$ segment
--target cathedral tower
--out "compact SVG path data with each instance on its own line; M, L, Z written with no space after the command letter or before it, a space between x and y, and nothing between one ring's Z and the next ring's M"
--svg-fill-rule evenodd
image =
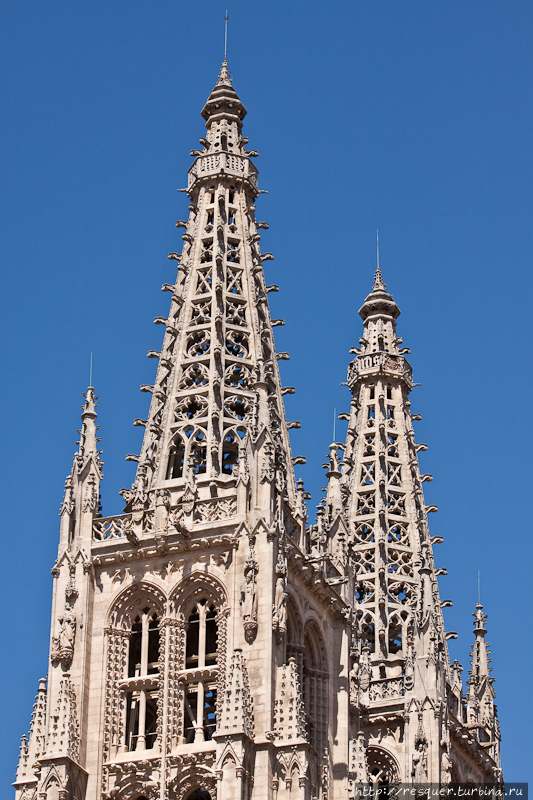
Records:
M86 390L79 444L61 508L60 542L54 577L49 674L40 683L28 738L23 737L15 786L17 800L345 800L354 797L357 783L499 781L499 733L485 640L485 617L477 607L471 679L463 697L460 665L449 660L440 601L427 515L421 484L432 476L421 475L410 410L411 370L396 332L397 307L377 270L373 288L360 311L365 330L347 374L351 401L346 442L330 445L327 496L318 508L316 524L308 526L303 483L295 479L288 431L300 423L286 421L283 396L295 389L282 387L277 362L289 356L275 351L273 329L284 321L271 319L267 296L278 287L265 285L262 263L273 256L260 250L260 232L268 223L256 221L257 171L241 127L247 111L233 89L226 61L202 111L207 131L188 174L189 218L175 224L184 231L182 252L168 254L177 263L177 281L161 288L170 295L169 317L153 320L164 328L161 350L147 353L158 362L155 384L140 387L152 396L147 420L134 420L145 432L140 454L126 457L138 463L134 485L121 491L126 507L121 515L102 517L99 506L99 484L102 478L94 388Z

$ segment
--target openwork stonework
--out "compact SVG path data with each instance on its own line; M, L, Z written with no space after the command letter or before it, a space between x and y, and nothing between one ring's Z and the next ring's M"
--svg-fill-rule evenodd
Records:
M308 525L303 481L295 481L293 466L305 460L291 454L289 431L300 423L286 421L283 396L295 390L281 385L278 362L290 356L276 353L270 307L262 263L274 257L260 250L261 231L269 226L255 219L259 176L241 129L246 110L234 91L226 62L202 112L207 128L188 174L189 217L175 223L182 232L182 251L168 254L177 267L176 281L161 288L171 296L168 316L153 320L163 328L161 349L147 354L158 362L155 383L140 388L151 397L147 418L134 421L145 430L141 453L126 456L138 464L134 485L122 491L124 513L103 518L98 510L102 463L98 445L94 388L86 390L79 444L60 509L60 545L56 560L49 674L40 682L28 737L23 735L15 787L17 800L344 800L355 797L358 784L493 782L501 780L498 726L482 606L476 606L471 675L464 691L458 661L450 665L442 609L434 557L427 516L437 508L424 504L423 485L432 476L420 473L415 428L418 415L411 412L412 372L395 326L400 310L387 291L378 266L371 291L360 310L364 331L348 368L347 384L351 400L346 441L331 443L327 464L327 494L318 507L316 521Z

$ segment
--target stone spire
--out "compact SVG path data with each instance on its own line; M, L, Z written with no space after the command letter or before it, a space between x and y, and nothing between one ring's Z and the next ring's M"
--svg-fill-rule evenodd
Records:
M496 708L494 701L496 693L493 686L495 679L490 677L491 672L489 643L484 640L487 632L485 625L487 617L483 612L483 606L478 602L474 616L474 629L475 639L471 656L471 670L469 670L468 691L466 699L467 711L467 720L470 725L477 729L478 739L490 750L494 760L498 762L500 732Z
M100 438L96 435L99 427L96 423L97 417L96 408L98 404L93 387L89 386L84 394L85 401L81 408L82 427L78 432L80 437L77 443L78 449L74 456L71 473L66 477L63 501L60 508L61 524L61 546L73 545L74 540L84 535L91 539L92 518L99 513L99 485L102 478L102 469L103 463L98 445Z
M34 773L34 766L45 750L46 742L46 728L47 696L46 677L39 680L38 692L35 698L31 720L29 736L23 735L21 742L19 761L15 785L19 784L37 783Z
M352 395L352 405L344 454L340 491L344 501L344 514L349 530L348 539L353 557L355 600L361 641L367 643L382 674L392 678L405 663L408 639L414 636L415 628L424 628L424 643L417 642L426 656L432 648L431 637L439 640L441 650L445 650L444 629L427 523L427 513L437 509L433 506L425 507L422 486L432 476L420 474L417 452L428 447L416 444L408 395L412 387L411 368L403 355L406 351L396 333L396 323L400 310L385 285L378 265L372 289L359 312L364 322L364 333L348 371L348 382ZM330 479L337 476L330 468Z
M139 462L135 485L122 493L127 503L149 504L151 493L167 491L173 495L193 482L200 493L210 495L246 479L246 471L270 470L270 461L282 478L289 503L295 503L296 490L282 394L295 391L281 386L272 328L285 322L271 319L266 295L278 287L265 285L262 263L273 258L271 253L260 253L260 230L269 226L256 221L254 201L258 195L257 171L251 159L258 153L244 149L247 141L240 133L246 111L231 84L226 61L202 112L207 128L207 138L199 139L204 149L191 151L195 159L189 170L188 193L190 200L188 220L175 223L184 230L182 252L168 255L179 267L176 281L161 288L172 295L168 317L158 317L153 321L166 329L160 351L147 354L159 362L154 386L142 385L141 390L153 395L147 420L135 420L135 424L147 427L140 455L127 457ZM256 458L261 435L264 455Z

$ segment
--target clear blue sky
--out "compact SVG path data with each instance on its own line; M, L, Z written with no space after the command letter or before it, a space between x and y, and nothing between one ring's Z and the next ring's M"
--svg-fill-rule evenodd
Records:
M105 515L121 511L120 489L133 481L133 465L124 461L126 452L139 452L140 432L131 422L146 415L147 399L138 386L153 381L155 364L144 355L161 344L161 329L152 325L153 317L167 313L168 299L158 288L175 277L175 266L165 256L181 242L173 221L186 215L186 196L175 191L185 185L190 152L205 129L199 112L216 79L223 53L223 16L227 4L230 16L229 59L235 86L249 113L244 125L252 147L259 150L260 185L270 192L257 200L258 215L271 223L262 245L277 256L267 267L267 279L282 290L272 297L272 316L286 318L286 327L276 330L277 349L291 351L291 361L282 365L284 382L298 389L286 401L289 419L301 419L303 429L292 432L294 454L307 456L308 464L298 469L317 504L324 479L321 468L332 434L333 409L348 410L348 390L343 387L349 350L362 333L357 310L372 284L376 231L379 227L383 276L403 312L398 324L421 387L413 390L413 411L423 415L416 437L430 446L420 457L422 470L435 475L425 497L441 509L431 518L432 534L445 537L436 548L436 562L450 571L441 581L442 597L455 603L444 612L447 627L460 633L450 650L467 668L478 574L488 623L503 740L503 767L508 781L531 778L531 611L528 604L531 563L531 339L532 63L533 3L522 0L371 0L285 2L92 0L16 0L0 8L0 121L2 314L2 579L4 607L2 674L2 797L11 795L20 735L28 729L33 698L47 665L52 567L56 554L63 483L71 463L92 350L105 463L102 495Z

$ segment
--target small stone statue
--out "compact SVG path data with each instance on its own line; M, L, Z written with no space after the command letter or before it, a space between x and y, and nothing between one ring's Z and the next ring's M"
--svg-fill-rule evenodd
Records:
M256 580L256 576L258 569L258 565L253 555L252 549L246 560L244 571L244 581L241 585L241 612L243 617L245 636L246 640L250 643L254 640L258 627L257 618L257 610L258 604Z
M61 627L58 635L52 638L51 657L53 662L61 661L64 667L68 667L73 658L75 633L76 627L76 618L74 613L71 609L67 607L62 615L59 616L58 621Z
M414 784L418 784L427 782L428 772L428 768L427 747L425 742L419 740L416 744L416 749L412 759L412 775Z

